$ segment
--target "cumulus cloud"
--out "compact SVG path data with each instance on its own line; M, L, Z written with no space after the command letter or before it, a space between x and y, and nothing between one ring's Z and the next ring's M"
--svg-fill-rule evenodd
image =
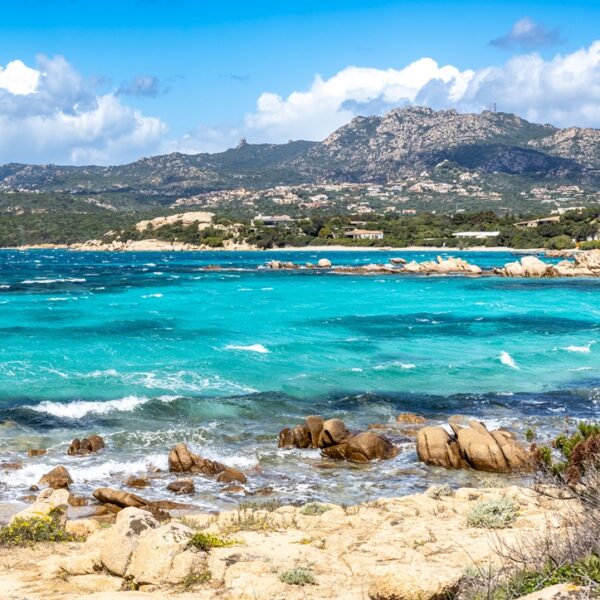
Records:
M157 77L150 75L137 74L130 81L124 82L118 89L116 94L121 95L140 96L155 97L165 92L169 89L162 85Z
M357 115L381 114L392 108L410 105L425 105L437 109L454 108L461 112L480 112L496 103L499 110L515 113L533 121L548 122L561 126L600 126L600 40L585 48L547 60L535 53L514 56L502 66L463 70L451 65L441 65L429 58L422 58L400 69L379 69L350 66L327 79L317 75L308 89L291 92L287 97L271 92L264 92L257 100L256 110L246 116L243 125L237 128L235 137L245 136L252 142L284 142L290 139L322 139ZM187 143L195 139L196 147L202 147L202 138L191 133ZM212 147L216 138L212 135Z
M125 162L159 150L168 129L160 119L144 116L140 111L126 105L113 93L97 94L92 86L87 84L62 56L51 58L39 56L35 69L18 60L12 61L0 70L0 163L13 162L50 162L72 164L91 163L114 163Z
M549 28L543 24L537 23L528 17L524 17L515 23L509 32L503 36L492 40L490 44L500 48L510 50L519 49L527 51L546 48L562 43L560 33L558 28Z

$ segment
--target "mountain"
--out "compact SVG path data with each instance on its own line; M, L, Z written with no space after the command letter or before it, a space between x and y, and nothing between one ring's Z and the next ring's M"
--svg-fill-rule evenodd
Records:
M553 126L531 123L513 114L484 111L480 114L461 114L453 110L437 111L421 106L393 110L382 116L358 117L336 131L322 142L294 141L283 144L247 144L244 139L236 148L220 153L189 155L176 153L142 159L127 165L105 167L8 164L0 167L0 190L22 190L44 192L67 192L73 194L117 193L170 198L221 189L240 188L261 189L278 185L323 182L367 182L382 183L421 173L446 160L460 169L480 172L481 176L503 174L509 177L525 177L531 182L573 181L596 188L600 188L600 130L576 128L560 129Z

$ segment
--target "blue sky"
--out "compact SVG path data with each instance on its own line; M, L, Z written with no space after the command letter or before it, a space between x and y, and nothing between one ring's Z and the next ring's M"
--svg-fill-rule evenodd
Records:
M600 126L600 112L594 112L595 96L579 101L577 111L567 106L582 95L578 88L552 90L553 84L564 86L564 70L577 72L583 64L586 88L600 86L594 43L599 36L600 2L471 2L355 0L315 1L194 2L186 0L128 0L95 2L78 0L22 0L4 5L0 22L0 68L0 122L15 130L13 137L0 135L0 162L18 161L91 162L124 162L145 154L172 150L195 151L224 149L244 134L251 141L284 141L290 137L321 138L356 114L377 112L408 103L430 104L434 107L479 111L494 100L501 109L520 112L523 116L564 125ZM521 105L516 99L530 72L548 79L540 88L527 90ZM407 76L396 74L416 62L419 74L412 90L401 90ZM455 70L446 74L419 60L431 57L439 67L448 66ZM15 60L39 73L39 78L15 64L7 75L7 67ZM576 57L546 73L558 57ZM15 143L17 131L31 135L31 140ZM21 89L13 82L22 77L32 79ZM315 80L317 75L330 86L323 91ZM352 66L365 70L346 71Z

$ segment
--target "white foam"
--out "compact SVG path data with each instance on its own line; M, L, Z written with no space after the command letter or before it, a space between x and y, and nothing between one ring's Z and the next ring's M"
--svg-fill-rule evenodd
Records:
M128 396L120 399L105 401L76 401L65 403L46 401L41 402L40 404L27 406L31 410L52 415L61 418L79 419L84 417L89 414L106 414L113 411L129 412L150 401L148 397Z
M586 344L581 346L572 345L562 348L564 350L569 352L578 353L591 353L591 346L595 344L595 341L591 341Z
M513 358L508 352L504 351L503 350L500 354L499 359L501 363L511 368L515 369L519 369L519 368Z
M150 298L162 298L164 294L160 293L153 293L155 294L150 294L144 295L141 297L145 299Z
M34 279L32 280L28 279L21 282L23 284L41 284L64 283L79 283L86 282L86 278L67 278L49 279L41 278L39 279Z
M248 351L257 353L266 354L270 352L266 347L261 344L254 344L250 345L228 345L224 348L227 350Z
M115 377L119 376L118 370L110 368L112 369L100 370L92 371L85 376L95 378L104 377Z

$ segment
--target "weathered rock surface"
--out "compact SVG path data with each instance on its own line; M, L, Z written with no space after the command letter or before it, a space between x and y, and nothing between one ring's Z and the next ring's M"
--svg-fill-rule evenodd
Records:
M195 487L194 482L190 479L185 479L183 480L179 480L172 482L167 485L167 489L177 494L193 494L195 491Z
M146 500L135 494L110 488L97 488L93 493L94 498L103 504L111 504L122 508L133 507L138 508L146 506L148 503Z
M293 429L287 428L280 431L278 438L278 448L285 448L320 448L323 456L338 460L347 460L355 462L366 462L373 460L394 458L398 452L398 448L383 436L370 431L351 433L342 420L335 418L324 420L321 416L312 415L306 418L305 423L296 425Z
M564 260L554 265L542 261L538 258L534 256L525 256L519 261L511 262L500 268L494 269L495 274L508 277L531 277L535 278L546 277L595 277L600 276L600 250L591 250L593 251L578 252L574 254L574 261Z
M48 515L57 509L61 510L61 520L63 524L66 522L66 515L68 507L69 493L67 489L57 489L47 488L40 493L35 501L28 507L12 516L10 520L11 524L17 518L28 518Z
M527 450L519 443L511 433L505 430L497 430L490 432L483 423L472 420L467 428L453 423L451 425L454 435L450 435L443 427L425 427L417 433L417 452L420 460L431 465L449 468L459 468L470 467L477 470L500 473L531 470L532 466L531 458Z
M331 268L332 264L330 260L326 258L322 258L318 260L317 265L320 268Z
M86 455L99 452L101 450L105 447L105 443L102 437L96 435L92 435L87 438L79 439L77 438L72 441L67 451L69 455Z
M232 481L238 481L242 483L246 483L247 479L245 475L239 471L216 461L212 461L201 457L191 452L185 444L180 443L170 450L168 459L170 472L183 473L196 473L210 476L213 475L221 476L220 481L229 483Z
M74 482L67 470L64 466L61 465L54 468L39 479L39 484L47 486L53 489L62 489L60 488L68 489L69 485Z

